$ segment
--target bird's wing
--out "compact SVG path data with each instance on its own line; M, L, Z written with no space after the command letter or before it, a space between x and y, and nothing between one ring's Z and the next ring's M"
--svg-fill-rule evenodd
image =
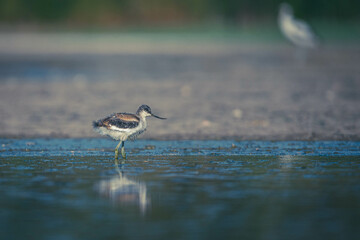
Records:
M284 30L284 34L294 43L297 45L305 47L314 47L317 45L317 41L316 37L311 28L307 23L301 20L295 19L291 19L283 23Z
M106 128L109 129L120 131L125 131L123 130L134 128L138 126L140 121L140 119L136 116L132 114L122 113L115 113L101 120L101 125Z
M314 38L315 36L310 26L305 22L301 20L297 19L296 19L294 23L295 23L296 27L300 33L306 37L307 38Z

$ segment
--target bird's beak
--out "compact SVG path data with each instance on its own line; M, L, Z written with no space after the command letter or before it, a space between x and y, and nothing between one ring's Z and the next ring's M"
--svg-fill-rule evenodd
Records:
M167 118L160 117L156 115L152 114L150 115L152 116L159 119L165 120Z

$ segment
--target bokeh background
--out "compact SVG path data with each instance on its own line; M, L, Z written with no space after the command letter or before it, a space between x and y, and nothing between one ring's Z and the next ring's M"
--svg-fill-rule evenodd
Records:
M101 28L110 26L118 28L122 26L131 25L146 25L192 24L198 22L219 21L223 21L233 24L248 22L259 22L272 19L276 15L279 4L285 1L277 0L243 0L239 1L233 0L186 0L182 1L170 0L105 0L101 1L91 0L2 0L0 3L0 15L2 23L51 24L58 24L70 27L84 27L97 26ZM359 2L355 0L346 0L342 1L330 0L320 0L310 1L292 0L287 2L291 4L296 10L296 14L300 17L327 21L331 19L340 21L349 20L359 20Z
M307 21L322 41L318 49L300 50L305 57L300 61L296 57L299 50L282 36L277 25L278 6L283 1L187 0L180 1L170 0L102 0L0 0L0 137L96 137L91 128L91 122L113 112L135 112L139 105L148 103L156 114L167 117L166 121L150 119L149 128L144 137L159 139L208 139L231 138L239 139L306 140L322 139L333 140L359 139L360 127L360 66L360 1L346 0L287 1L293 6L296 17Z

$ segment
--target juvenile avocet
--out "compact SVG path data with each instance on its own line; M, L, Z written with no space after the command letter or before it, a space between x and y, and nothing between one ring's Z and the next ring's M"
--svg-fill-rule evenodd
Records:
M94 130L102 135L106 135L116 140L120 141L115 150L115 159L118 159L118 150L121 144L121 153L123 158L126 159L126 154L124 148L124 142L128 139L134 139L146 130L147 125L146 121L146 117L151 116L161 119L166 119L153 114L150 107L146 105L141 105L137 110L136 114L126 113L114 113L102 119L93 122L93 126Z

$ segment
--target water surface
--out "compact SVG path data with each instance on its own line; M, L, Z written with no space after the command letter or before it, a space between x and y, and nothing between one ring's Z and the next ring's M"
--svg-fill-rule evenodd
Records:
M115 164L113 157L113 148L117 143L104 139L26 139L22 140L2 139L0 155L0 235L7 239L176 239L355 239L359 236L360 196L360 142L304 142L168 141L139 141L126 143L128 159Z

